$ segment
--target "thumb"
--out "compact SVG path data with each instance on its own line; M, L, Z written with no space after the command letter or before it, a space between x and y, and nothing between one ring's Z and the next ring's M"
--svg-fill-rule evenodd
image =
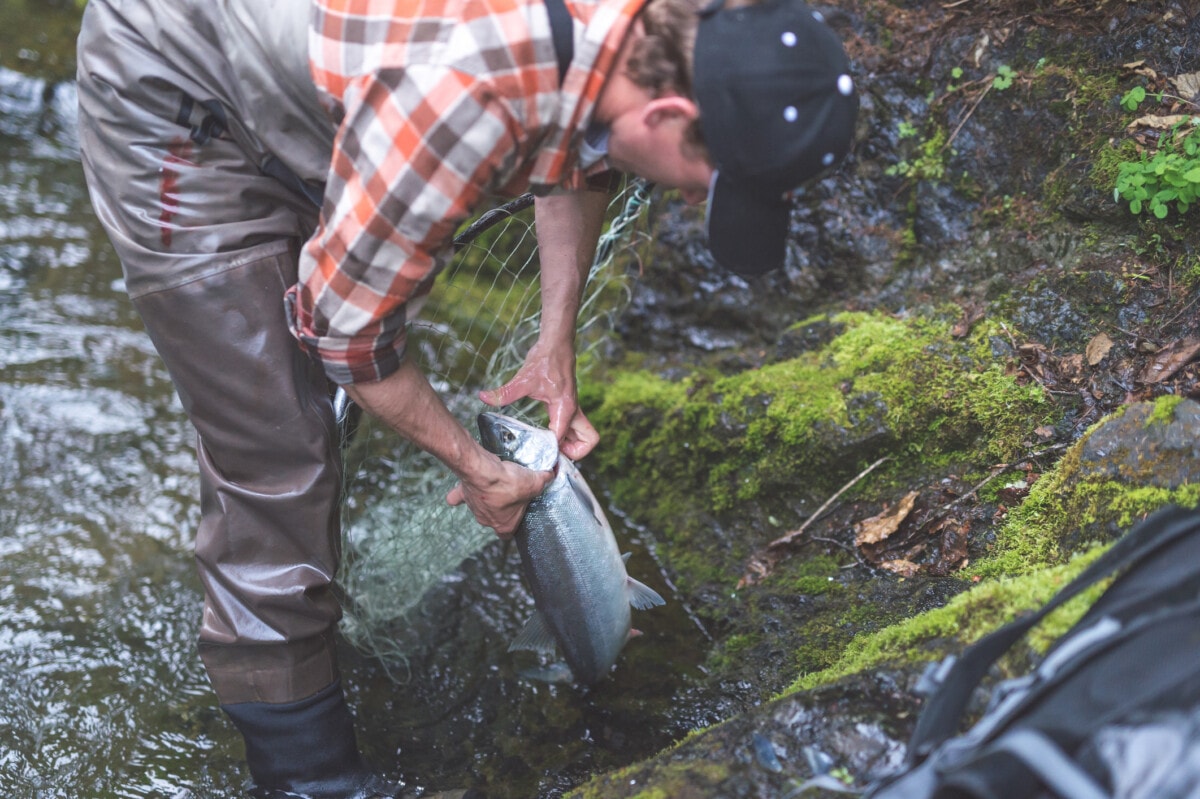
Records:
M558 400L553 403L549 403L547 409L549 420L548 426L561 446L571 427L573 412L573 406L562 400Z
M493 407L499 407L510 404L513 400L517 398L517 389L514 381L495 389L486 389L482 390L477 394L484 403Z
M465 501L465 493L460 482L454 486L448 493L446 497L447 503L452 506L457 506L463 504Z

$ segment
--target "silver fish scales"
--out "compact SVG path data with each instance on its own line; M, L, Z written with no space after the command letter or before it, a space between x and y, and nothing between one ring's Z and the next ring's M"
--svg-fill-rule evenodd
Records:
M560 651L576 682L591 685L607 675L632 632L630 608L645 609L666 603L659 594L628 575L613 532L596 498L572 461L559 453L553 433L493 412L478 415L482 446L503 458L535 470L556 470L555 477L540 496L531 501L515 537L521 557L523 572L535 602L536 612L508 649L529 649L542 652Z

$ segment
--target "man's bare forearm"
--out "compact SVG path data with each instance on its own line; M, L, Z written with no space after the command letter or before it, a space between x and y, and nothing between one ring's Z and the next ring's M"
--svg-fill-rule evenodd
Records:
M575 331L583 290L593 261L609 198L606 192L586 190L555 193L535 200L535 210L541 269L542 316L541 321L541 338L548 344L573 346Z
M490 455L480 447L447 408L418 367L406 358L397 371L378 382L344 385L349 396L367 412L381 420L407 440L438 458L460 479L481 469L481 461Z
M416 365L406 358L397 371L378 382L347 385L345 389L351 398L367 412L380 419L402 436L443 462L461 482L446 496L451 505L466 504L481 525L493 528L500 536L509 536L516 530L528 501L540 493L552 475L532 471L513 463L502 462L497 456L484 449L450 412Z

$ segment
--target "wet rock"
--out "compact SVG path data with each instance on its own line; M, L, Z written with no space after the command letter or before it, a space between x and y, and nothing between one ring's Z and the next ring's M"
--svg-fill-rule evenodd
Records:
M827 318L813 321L786 331L780 336L776 344L776 360L787 360L827 345L845 330L845 325Z
M1082 442L1078 481L1119 480L1132 484L1175 489L1185 484L1200 481L1200 403L1185 399L1166 411L1156 403L1143 402L1128 406L1121 415L1101 424Z
M1054 175L1056 197L1058 202L1058 210L1071 220L1082 222L1096 221L1124 226L1133 224L1131 217L1121 205L1114 201L1111 192L1099 188L1092 174L1094 163L1091 158L1075 155L1067 160Z
M627 797L647 795L678 797L780 797L814 775L814 767L839 768L838 773L855 775L859 782L888 774L900 766L918 704L908 689L913 677L900 671L854 676L822 689L770 701L687 741L664 755L614 776L593 781L578 797Z

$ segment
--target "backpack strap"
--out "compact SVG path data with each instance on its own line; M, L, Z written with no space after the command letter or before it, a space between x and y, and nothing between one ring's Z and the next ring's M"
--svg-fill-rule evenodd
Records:
M908 759L914 762L924 758L937 746L956 732L971 694L994 662L1027 632L1050 613L1099 580L1119 570L1130 566L1186 535L1200 531L1200 513L1175 506L1168 506L1152 514L1115 543L1037 612L1002 627L967 648L947 671L944 681L930 697L918 720L909 745Z
M553 43L558 64L560 86L565 77L574 54L574 37L572 16L567 8L564 0L544 0L549 19Z
M1007 757L1018 761L1058 798L1065 799L1110 799L1109 793L1058 746L1054 740L1037 730L1022 728L1007 732L1001 736L977 757L963 764L951 774L947 774L941 786L963 796L1000 798L1011 793L1015 786L1010 783L1000 787L982 779L981 772L987 772L985 764L989 761Z

